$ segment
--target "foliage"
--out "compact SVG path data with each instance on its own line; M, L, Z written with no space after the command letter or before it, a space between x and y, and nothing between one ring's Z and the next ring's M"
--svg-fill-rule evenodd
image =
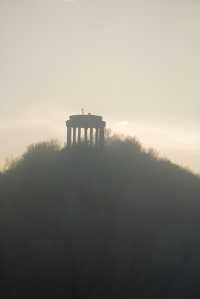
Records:
M82 145L63 149L54 141L31 145L20 159L0 175L0 224L2 244L0 255L1 263L1 288L6 292L2 298L102 298L191 298L191 289L193 297L198 298L200 294L195 286L198 285L198 273L193 270L196 264L194 248L199 248L200 240L197 232L200 227L199 213L200 205L200 178L167 160L160 159L154 151L146 151L136 139L128 138L123 140L115 136L108 136L105 148L101 150ZM188 283L188 277L192 275L192 282Z

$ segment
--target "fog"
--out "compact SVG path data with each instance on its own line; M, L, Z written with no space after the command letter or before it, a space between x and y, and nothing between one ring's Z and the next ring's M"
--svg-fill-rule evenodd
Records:
M78 0L70 1L52 0L16 1L9 0L0 2L0 33L1 37L0 58L1 67L0 76L1 83L0 96L0 140L1 144L0 159L2 165L6 157L20 155L30 143L53 138L59 139L61 143L65 143L65 131L64 122L70 113L79 113L83 106L86 112L101 114L113 130L123 134L136 135L145 146L156 148L160 153L178 163L189 167L196 172L200 172L200 142L199 131L200 127L199 116L200 105L199 100L199 55L200 39L199 35L200 19L200 5L198 1L160 1L110 0L92 1Z

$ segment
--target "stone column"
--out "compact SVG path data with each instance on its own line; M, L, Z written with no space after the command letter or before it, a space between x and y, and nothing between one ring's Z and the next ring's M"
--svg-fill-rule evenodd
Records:
M84 134L85 144L89 143L88 142L87 131L88 133L88 128L84 128Z
M73 127L73 144L76 144L76 127Z
M95 144L97 147L99 140L99 129L97 126L95 134Z
M105 139L104 141L105 137L104 132L104 127L100 128L100 146L103 147L104 145Z
M69 125L67 128L67 146L71 146L71 128Z
M94 144L93 143L93 128L90 128L90 145Z
M80 145L81 141L81 127L78 127L78 142Z

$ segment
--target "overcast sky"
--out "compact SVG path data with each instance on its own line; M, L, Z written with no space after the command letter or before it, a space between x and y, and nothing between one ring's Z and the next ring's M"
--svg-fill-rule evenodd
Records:
M200 1L194 0L64 0L0 0L0 145L0 163L7 157L20 155L30 143L56 138L65 143L65 121L71 113L79 113L82 107L87 112L103 115L109 127L118 132L137 136L144 145L153 147L165 156L200 173L200 8Z

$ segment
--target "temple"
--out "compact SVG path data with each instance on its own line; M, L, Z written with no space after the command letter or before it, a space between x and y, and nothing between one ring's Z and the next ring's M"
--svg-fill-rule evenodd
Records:
M101 116L98 116L90 114L82 114L80 115L72 115L66 123L67 129L67 145L68 147L72 145L83 143L93 146L100 147L104 147L105 131L106 124L103 120Z

